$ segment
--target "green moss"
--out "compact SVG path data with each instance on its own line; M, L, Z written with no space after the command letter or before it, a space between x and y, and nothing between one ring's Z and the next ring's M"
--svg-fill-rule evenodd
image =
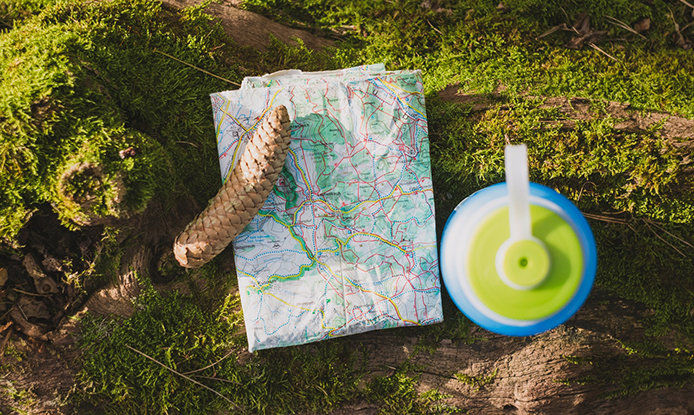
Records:
M196 71L155 52L159 50L229 78L238 78L233 64L221 61L220 45L226 39L220 27L195 10L179 14L162 10L160 3L148 1L91 4L65 0L23 19L15 28L0 34L0 164L0 204L3 217L0 237L10 241L25 221L29 213L42 203L50 203L68 227L90 222L102 222L106 218L119 218L140 212L154 196L168 201L185 192L203 200L210 196L218 183L213 130L210 126L208 94L230 85ZM62 182L63 174L81 164L95 165L101 174L91 173ZM226 47L225 60L236 56ZM173 169L173 165L188 165L187 169Z
M3 401L8 402L11 406L6 410L13 411L10 413L21 415L29 415L36 412L35 408L38 403L37 397L32 391L24 389L17 389L12 382L5 383L0 390L0 394L4 395L3 397Z
M412 376L408 374L411 368L406 362L391 375L374 377L368 383L364 393L365 399L379 407L379 414L385 415L408 414L412 415L421 414L430 414L457 413L460 409L446 405L441 401L447 397L434 388L419 394L417 389L418 381L418 376Z
M23 361L26 357L22 351L18 350L16 346L8 342L2 355L4 359L0 363L0 371L5 372L11 369L14 365Z
M492 373L485 375L486 374L475 375L471 376L466 374L460 373L455 373L454 376L459 381L472 387L473 389L478 390L491 383L495 380L499 369L495 369Z
M357 385L362 373L358 368L359 354L345 344L330 342L306 347L267 351L246 357L243 363L236 360L245 337L237 335L240 319L238 297L231 296L218 308L211 312L196 304L193 298L174 293L163 297L149 289L139 299L140 309L130 318L122 322L90 318L85 321L81 344L84 350L81 378L85 390L76 401L85 411L91 406L99 413L191 413L230 409L229 403L210 392L180 377L126 347L130 346L182 373L188 373L192 378L213 388L250 413L288 413L325 411L352 398L357 391ZM218 364L201 371L195 371L219 360ZM232 357L222 358L230 352Z
M18 366L21 366L26 359L27 361L26 346L25 340L14 340L5 344L1 357L0 366L0 371L3 375L0 385L0 413L25 414L36 413L35 405L39 402L34 391L30 388L27 389L26 385L9 379L13 376L6 377L6 375L16 371Z
M71 400L82 413L192 413L215 411L235 413L228 402L216 395L186 380L128 348L132 347L168 366L216 390L247 412L275 414L290 413L324 413L355 400L365 400L377 405L383 413L449 413L456 410L441 403L445 396L435 390L419 393L416 388L418 377L409 375L411 367L405 364L394 375L370 377L366 370L365 355L347 341L335 340L297 347L262 351L249 355L241 351L247 339L238 333L242 329L239 298L232 294L218 307L200 304L192 297L179 294L161 295L148 288L138 300L138 311L124 322L91 317L84 320L80 344L83 352L79 391Z
M653 313L646 321L647 335L658 337L663 336L673 337L690 345L694 342L694 322L691 317L694 303L694 282L692 278L694 270L694 261L691 255L686 255L688 247L679 240L673 237L689 239L693 238L691 225L661 224L643 221L636 221L625 224L593 223L599 250L600 267L597 277L597 285L616 297L622 298L645 305Z
M511 142L523 142L528 145L531 180L552 186L571 199L577 200L580 208L595 211L628 212L636 216L682 223L690 222L694 216L694 196L681 190L694 186L694 177L688 171L687 151L676 146L656 132L645 131L631 133L615 128L617 121L603 111L596 111L594 120L577 120L571 128L564 127L565 116L555 109L541 107L542 99L511 99L507 102L494 105L480 115L472 115L468 105L448 103L432 98L428 108L432 145L432 158L436 164L434 174L438 174L445 190L467 195L476 189L503 179L503 149L508 138Z
M314 0L306 2L287 0L246 0L245 7L291 24L343 34L343 41L333 55L337 65L382 61L390 68L421 68L424 72L425 90L435 92L450 84L459 83L463 90L478 93L493 92L500 88L513 95L528 94L580 96L631 103L637 107L679 112L685 115L694 114L692 103L694 57L689 52L675 46L668 36L672 33L671 8L676 19L686 19L687 8L683 5L670 5L660 1L651 3L615 2L543 2L523 0L504 2L506 9L497 9L499 2L478 0L431 2L431 7L417 0L344 2L339 0ZM536 38L551 27L564 23L573 24L582 12L591 16L593 29L608 31L607 35L596 41L599 47L620 61L615 62L594 49L569 50L562 46L572 34L561 31L541 39ZM613 25L606 16L611 16L631 24L647 16L653 22L645 40ZM627 40L623 42L607 41L618 36Z
M14 25L31 16L39 13L44 8L54 4L56 0L5 0L0 3L0 31L11 29Z
M213 361L220 357L229 341L213 318L200 312L190 302L182 301L180 296L160 297L149 290L141 299L143 309L121 325L114 321L91 318L86 321L81 342L84 349L84 358L81 378L92 387L87 389L92 395L103 396L105 406L114 411L118 408L129 413L139 413L180 411L186 414L212 398L160 366L156 365L125 347L130 345L179 371L192 370L188 362Z

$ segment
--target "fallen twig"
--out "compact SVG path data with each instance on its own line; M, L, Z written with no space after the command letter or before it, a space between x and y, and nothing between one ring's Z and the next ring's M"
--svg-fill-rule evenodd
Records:
M589 219L600 221L608 223L619 224L628 226L631 230L638 234L637 230L632 225L635 223L642 222L655 236L682 256L686 256L682 251L658 234L654 228L663 232L689 248L694 248L694 244L670 232L666 229L658 224L658 222L644 218L640 218L628 220L604 215L582 212L583 216Z
M622 21L610 16L604 16L611 20L607 21L630 32L639 36L644 39L646 39L646 37L638 32Z
M611 223L619 224L623 224L625 225L629 223L627 220L612 217L603 215L595 214L584 212L581 213L587 218L604 222Z
M206 74L224 81L236 86L240 87L241 85L228 79L221 77L203 69L189 63L179 59L171 55L161 51L154 49L154 52L160 54L178 62L188 66Z
M19 303L16 305L24 319L28 321L28 318L24 311Z
M566 24L567 23L563 23L558 25L554 26L540 35L536 37L536 39L540 39L553 33L559 30L570 30Z
M648 219L643 219L644 221L645 222L650 224L654 226L660 230L666 233L680 242L691 248L694 248L693 244L670 232L655 222Z
M661 236L651 227L651 225L644 221L644 222L648 228L655 236L682 256L685 257L687 256L676 247Z
M196 148L199 148L197 144L187 141L186 141L179 140L175 142L178 144L187 144Z
M227 379L220 378L208 376L200 375L193 375L196 377L206 379L219 381L227 383L236 384L234 385L242 386L241 383Z
M678 36L677 45L683 48L683 49L687 49L691 46L687 40L684 37L681 32L680 26L677 22L674 17L674 14L671 9L668 8L669 12L669 15L672 21L674 26L675 32Z
M216 365L233 354L234 350L231 350L224 356L218 360L202 368L201 368L186 372L183 373L187 375L202 371L212 367Z
M13 308L14 304L15 303L2 303L5 304L12 304L12 306L8 308L6 312L5 312L1 315L0 316L0 321L1 321L8 315L9 315Z
M552 27L540 35L535 38L538 39L538 40L555 32L561 29L561 25L557 25ZM564 26L566 26L565 23Z
M14 287L10 288L14 291L27 295L32 296L43 297L47 297L50 295L45 294L41 294L25 291Z
M592 184L594 188L595 187L596 187L595 183L594 183L590 181L586 181L581 187L579 191L579 193L576 199L576 202L580 201L582 194L586 185L588 184Z
M443 32L438 29L427 19L425 19L431 28L438 33L443 36L444 35Z
M593 42L589 43L589 46L608 57L609 58L617 62L621 62L618 59L609 54L599 47L593 43L591 43Z
M189 377L164 364L144 353L128 345L124 345L129 349L135 352L156 363L162 367L183 378L214 393L215 394L231 404L235 409L245 412L240 406L223 395L217 391Z

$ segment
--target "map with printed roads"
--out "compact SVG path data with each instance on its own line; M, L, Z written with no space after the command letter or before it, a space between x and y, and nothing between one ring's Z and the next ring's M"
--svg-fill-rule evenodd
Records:
M234 241L236 268L250 351L305 343L377 329L437 323L443 319L441 303L428 134L420 71L386 71L382 64L334 71L309 73L287 70L270 76L245 78L241 89L211 94L222 178L226 178L267 110L278 105L286 105L291 119L291 142L285 165L272 193L254 220Z

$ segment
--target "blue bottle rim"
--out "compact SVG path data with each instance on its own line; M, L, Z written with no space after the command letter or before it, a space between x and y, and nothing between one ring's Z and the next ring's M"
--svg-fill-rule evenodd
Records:
M546 200L559 207L574 229L583 249L584 261L584 269L580 284L571 300L560 310L548 317L528 323L524 321L518 321L518 325L512 325L495 320L477 309L468 299L466 295L455 280L456 276L452 268L451 261L447 259L444 248L449 243L457 244L454 236L447 232L452 221L460 215L479 209L491 201L508 196L506 183L502 182L477 191L461 202L450 215L444 227L440 249L440 264L442 277L449 295L460 311L476 324L486 329L499 334L513 336L527 336L537 334L551 329L563 323L576 313L587 299L593 285L597 268L597 250L593 234L587 221L578 208L568 199L551 188L535 183L530 182L530 195Z

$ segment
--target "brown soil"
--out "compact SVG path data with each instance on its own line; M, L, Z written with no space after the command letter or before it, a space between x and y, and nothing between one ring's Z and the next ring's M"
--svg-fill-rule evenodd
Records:
M66 405L65 399L74 387L76 374L79 367L79 351L75 345L77 329L75 323L67 320L61 324L61 328L49 333L49 341L44 341L29 337L12 330L2 333L3 340L0 358L0 369L4 375L0 378L0 386L5 393L0 394L0 414L22 413L46 415L73 413L70 407Z

